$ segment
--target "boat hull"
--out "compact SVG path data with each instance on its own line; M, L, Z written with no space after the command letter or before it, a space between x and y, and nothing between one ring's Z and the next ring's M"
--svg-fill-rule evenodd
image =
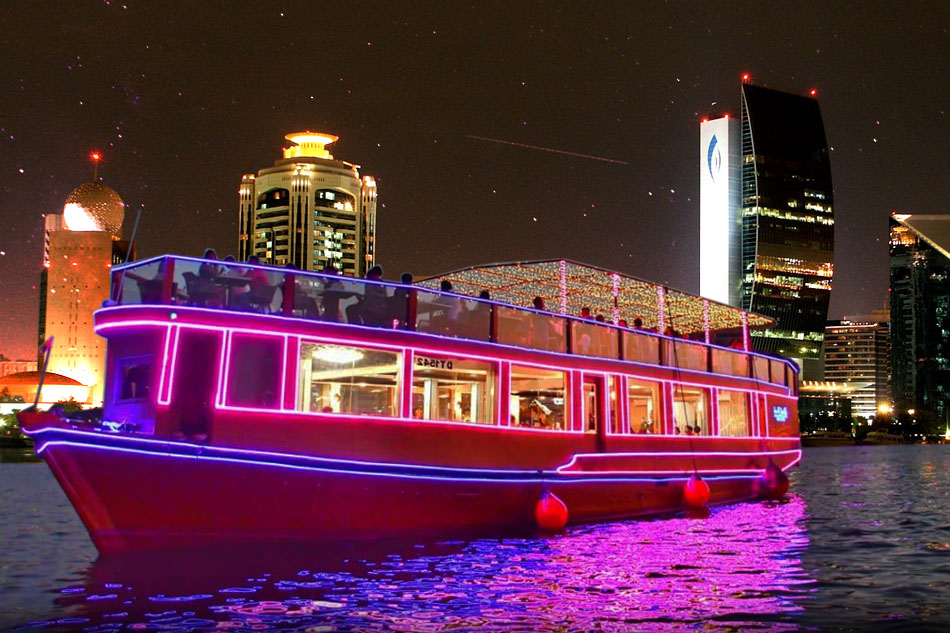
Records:
M585 464L556 471L489 470L402 466L382 463L352 462L283 453L255 453L218 447L153 440L88 431L47 427L36 433L38 452L48 463L87 528L94 544L104 555L139 550L216 546L255 542L306 542L497 535L535 530L535 505L545 490L555 493L568 506L571 523L663 513L684 509L683 484L691 474L675 468L670 472L659 470L590 471ZM704 475L711 489L711 504L754 498L760 494L761 464L752 469L732 468ZM796 451L780 451L775 460L784 469L796 463Z

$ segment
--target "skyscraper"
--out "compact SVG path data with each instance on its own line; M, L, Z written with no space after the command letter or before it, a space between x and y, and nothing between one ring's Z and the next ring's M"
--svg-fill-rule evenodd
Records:
M775 328L753 331L753 347L759 351L775 352L803 361L803 377L809 377L809 361L820 359L832 281L834 226L832 183L828 148L818 102L813 95L802 96L753 85L743 78L738 132L726 129L730 151L717 156L717 147L723 143L723 133L709 133L716 126L723 128L726 117L701 124L701 228L701 262L720 261L718 266L700 271L702 291L715 286L709 276L719 276L720 293L713 297L728 300L739 307L776 319ZM718 161L729 166L724 181L731 184L728 192L717 191L706 182ZM724 242L728 244L727 268L721 256L707 256L722 251ZM709 196L719 199L710 203ZM738 150L731 149L738 142Z
M346 275L363 276L375 261L376 182L371 176L360 176L358 165L335 159L326 148L339 137L321 133L301 132L284 137L293 144L283 150L283 159L255 174L244 174L239 190L239 253L242 260L255 254L265 263L280 265L292 264L303 270L319 270L328 265L334 266Z
M844 384L851 391L851 406L853 415L866 419L875 417L879 406L891 404L890 371L890 344L888 323L850 320L829 321L824 333L824 376L826 381Z
M48 368L50 372L71 378L90 388L90 404L102 403L105 341L93 331L93 312L109 297L112 265L124 261L130 244L120 239L124 210L124 204L116 192L98 180L80 185L68 195L62 215L52 214L46 217L46 236L40 298L41 325L40 338L56 337Z
M893 213L890 219L890 286L893 392L895 406L899 411L912 409L932 414L938 422L945 422L950 414L950 215L910 215Z

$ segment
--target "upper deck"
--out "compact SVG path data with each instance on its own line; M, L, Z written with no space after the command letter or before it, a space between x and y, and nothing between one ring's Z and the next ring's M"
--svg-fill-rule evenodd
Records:
M114 267L111 300L115 305L183 305L345 324L376 329L401 330L589 358L622 360L691 371L741 377L788 387L793 394L797 388L797 369L791 361L748 351L748 327L766 327L771 320L698 297L607 271L560 260L469 269L445 276L462 288L490 287L496 296L517 297L516 281L522 292L561 292L547 302L558 306L558 313L436 290L421 286L360 279L276 267L175 256L162 256ZM568 315L566 311L579 302L608 312L609 323ZM744 344L741 350L712 343L723 333ZM643 328L622 327L621 319L633 321L633 314L642 319ZM667 336L653 330L675 329L680 336ZM503 274L509 282L504 286L499 282Z

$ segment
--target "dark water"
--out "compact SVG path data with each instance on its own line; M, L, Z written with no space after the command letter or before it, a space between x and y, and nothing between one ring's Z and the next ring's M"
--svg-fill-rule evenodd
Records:
M810 448L792 478L794 491L784 503L749 503L715 508L707 518L675 517L578 527L556 537L403 544L330 551L264 551L254 548L219 556L186 554L98 560L82 526L44 464L0 464L0 630L125 632L130 631L553 631L949 631L950 620L950 446Z

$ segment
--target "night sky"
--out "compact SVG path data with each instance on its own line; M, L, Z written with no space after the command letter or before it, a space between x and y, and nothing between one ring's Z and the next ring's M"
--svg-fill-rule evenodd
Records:
M379 181L378 258L390 280L407 270L421 276L479 263L564 257L595 264L693 292L698 291L698 122L704 115L738 114L739 75L750 72L754 83L801 94L817 88L829 142L835 188L836 257L831 317L865 313L883 305L887 291L887 213L945 213L950 195L950 3L698 3L579 3L570 7L544 3L433 3L433 7L317 2L140 3L129 2L5 3L0 22L0 351L11 357L33 356L44 214L61 211L67 193L92 176L89 152L104 153L100 174L127 202L126 238L137 209L143 209L137 245L141 258L165 252L197 254L210 245L221 255L236 252L237 191L242 173L255 172L280 157L285 134L306 129L337 134L334 157L359 164ZM620 161L611 162L472 138L482 137Z

